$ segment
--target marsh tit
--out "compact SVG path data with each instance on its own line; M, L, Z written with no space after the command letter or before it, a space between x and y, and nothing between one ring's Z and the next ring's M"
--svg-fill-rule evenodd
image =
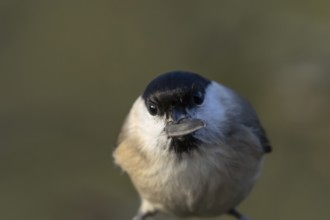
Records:
M119 136L118 145L113 154L115 161L130 177L141 198L141 205L134 220L144 220L158 212L164 212L180 217L212 217L227 214L231 215L240 220L247 219L244 215L237 211L237 207L241 201L245 199L253 187L262 169L264 154L271 152L271 146L253 108L245 99L229 88L214 81L209 80L198 74L181 71L174 71L159 76L149 83L141 96L137 98L128 115Z

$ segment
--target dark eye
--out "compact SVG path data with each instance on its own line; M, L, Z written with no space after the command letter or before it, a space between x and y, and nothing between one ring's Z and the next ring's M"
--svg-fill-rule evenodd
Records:
M154 116L155 115L158 113L158 109L156 104L152 102L149 102L148 105L148 110L150 114Z
M198 91L194 93L193 96L193 101L196 105L200 105L202 104L204 100L204 96L202 92Z

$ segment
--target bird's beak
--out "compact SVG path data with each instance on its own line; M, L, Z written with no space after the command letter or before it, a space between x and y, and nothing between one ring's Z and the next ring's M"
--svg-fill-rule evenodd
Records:
M192 133L204 127L205 127L205 122L199 119L189 118L185 118L177 122L168 122L165 128L165 130L166 134L170 137L175 137L187 135Z

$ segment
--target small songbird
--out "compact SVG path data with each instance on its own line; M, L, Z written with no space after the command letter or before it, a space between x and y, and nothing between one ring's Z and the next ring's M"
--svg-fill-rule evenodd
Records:
M271 146L253 108L245 99L229 88L194 73L182 71L173 71L159 76L150 82L142 94L137 98L128 115L119 136L118 145L113 154L115 161L130 177L141 198L141 205L134 220L144 220L158 212L162 212L181 217L213 217L225 214L231 215L240 220L249 219L236 210L241 201L245 199L253 187L262 169L264 154L271 152Z

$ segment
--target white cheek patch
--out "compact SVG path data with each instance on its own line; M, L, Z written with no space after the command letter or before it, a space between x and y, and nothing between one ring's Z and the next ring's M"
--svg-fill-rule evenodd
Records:
M163 148L167 146L167 142L169 141L165 133L164 129L166 124L165 122L165 118L164 117L156 116L151 115L148 111L146 107L142 98L138 98L137 102L136 100L137 109L139 109L136 116L138 117L137 125L140 137L144 138L143 139L144 144L143 148L146 148L151 151L157 153L154 151L161 151L165 150Z

